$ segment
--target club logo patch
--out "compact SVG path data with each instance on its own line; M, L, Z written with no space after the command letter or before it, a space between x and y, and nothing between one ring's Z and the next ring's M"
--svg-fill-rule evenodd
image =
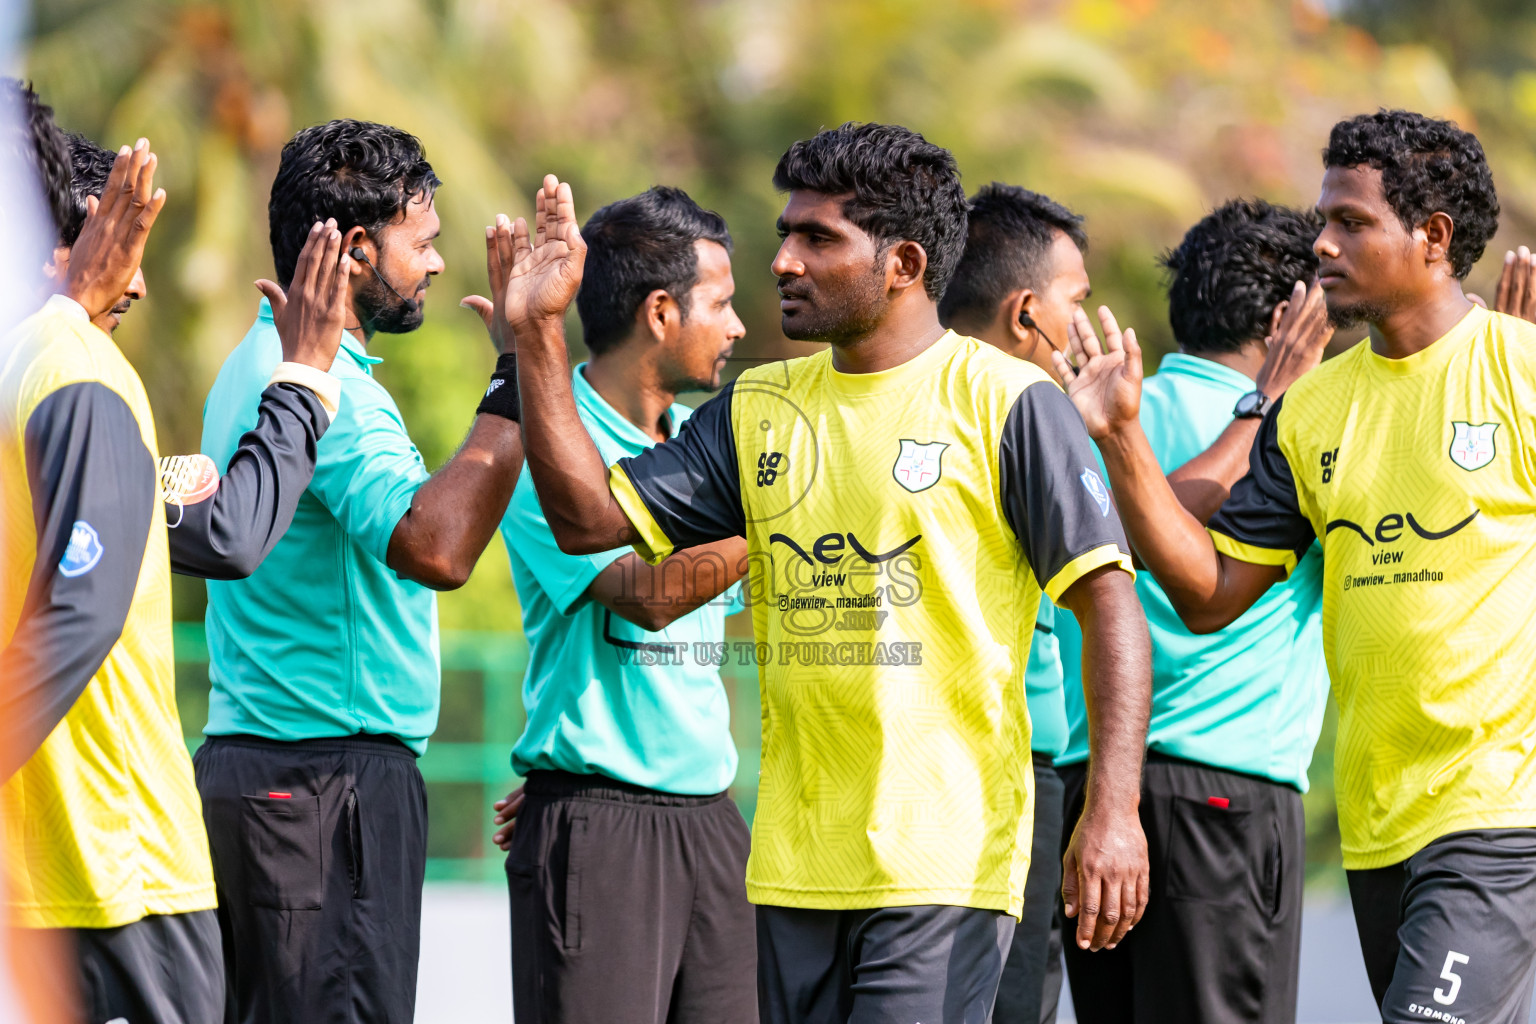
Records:
M1080 477L1080 481L1084 487L1100 508L1102 517L1108 517L1111 507L1110 494L1098 473L1090 468L1085 467Z
M1497 455L1495 437L1499 423L1472 424L1467 422L1452 421L1454 435L1449 450L1449 456L1454 463L1464 470L1475 471L1491 463Z
M98 533L90 524L82 520L76 520L73 525L68 545L59 565L59 571L63 576L73 578L89 572L98 564L104 552Z
M914 440L902 439L897 457L892 469L893 479L910 492L917 493L932 487L940 478L942 470L941 461L943 452L950 446L946 442L920 443Z

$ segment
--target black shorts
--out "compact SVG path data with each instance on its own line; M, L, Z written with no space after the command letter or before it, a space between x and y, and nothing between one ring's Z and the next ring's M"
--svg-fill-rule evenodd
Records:
M1149 902L1143 919L1115 949L1087 952L1075 946L1075 920L1063 921L1066 965L1079 1024L1252 1024L1295 1024L1297 1008L1305 834L1301 795L1290 786L1149 752L1144 770L1140 815L1148 844L1150 871ZM1083 807L1086 765L1059 769L1066 785L1066 843Z
M1527 1024L1536 969L1536 828L1459 831L1435 840L1404 862L1384 868L1348 871L1349 888L1368 976L1384 1022L1440 1021L1470 1024Z
M12 932L15 967L36 984L60 986L70 983L58 971L72 969L78 980L77 999L82 1021L96 1023L115 1020L152 1021L161 1024L213 1024L223 1019L225 983L219 928L214 909L177 914L148 916L126 925L110 928L49 929L46 934L19 927ZM57 934L74 947L74 965L61 964L60 946L51 941L37 942L34 935L52 940ZM76 1001L62 996L56 1002L66 1008Z
M426 790L413 753L396 739L376 736L285 742L248 737L210 737L194 755L194 766L212 853L227 976L230 1024L366 1021L370 1024L412 1024L414 1014L427 834Z
M759 1002L763 1024L988 1024L1016 919L1002 911L927 905L907 907L843 911L757 906Z
M1057 919L1061 883L1063 807L1063 783L1047 754L1033 754L1035 789L1031 859L1025 888L1023 914L1016 927L999 986L992 1024L1040 1024L1056 1020L1061 982L1061 934Z
M751 838L743 818L727 795L685 796L657 792L596 775L530 771L506 863L511 907L514 1020L596 1024L755 1024L757 1018L755 915L746 895L744 876Z

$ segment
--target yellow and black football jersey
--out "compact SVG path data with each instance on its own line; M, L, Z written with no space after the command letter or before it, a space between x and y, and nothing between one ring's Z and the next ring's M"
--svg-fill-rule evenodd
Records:
M1217 549L1236 559L1291 568L1316 537L1323 544L1323 644L1340 712L1335 772L1345 868L1364 869L1399 863L1438 837L1464 829L1536 826L1536 518L1536 325L1474 307L1446 336L1410 358L1386 359L1364 342L1310 373L1294 386L1262 425L1249 472L1210 525Z
M884 372L848 375L834 369L830 352L753 369L699 409L676 439L613 466L610 487L643 539L636 548L653 563L675 550L742 533L753 559L749 578L762 693L762 763L747 891L755 903L828 910L942 904L1020 912L1030 845L1033 785L1023 677L1041 589L1056 599L1086 572L1110 564L1131 571L1127 548L1080 417L1062 391L1039 369L951 331L914 359Z
M157 441L147 396L136 372L109 338L69 299L57 295L9 336L10 351L0 373L0 568L0 697L6 745L0 752L0 816L11 923L24 927L112 928L149 916L206 910L217 904L201 808L175 702L171 624L170 541L156 481Z

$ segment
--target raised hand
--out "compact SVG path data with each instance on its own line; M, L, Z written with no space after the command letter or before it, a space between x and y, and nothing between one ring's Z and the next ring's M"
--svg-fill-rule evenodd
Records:
M1272 399L1277 399L1304 374L1319 365L1325 348L1334 333L1328 318L1324 293L1319 284L1313 283L1309 289L1304 282L1297 281L1290 298L1278 304L1272 317L1272 332L1266 339L1268 351L1256 379L1256 388Z
M513 226L513 256L505 298L505 320L518 335L533 324L562 320L581 283L587 248L578 228L570 186L550 174L535 197L535 226L531 236L526 220L519 217Z
M1137 420L1143 375L1140 349L1132 328L1122 332L1108 306L1099 306L1098 315L1105 336L1101 344L1085 312L1078 308L1068 326L1068 347L1071 358L1059 351L1051 353L1053 367L1083 419L1091 437L1098 440Z
M285 361L301 363L329 372L337 354L349 307L350 257L340 249L342 237L333 218L313 225L298 258L293 278L286 292L274 282L264 279L257 281L256 286L270 302Z
M82 306L93 320L108 311L122 298L140 265L149 233L167 197L164 189L154 189L153 180L158 158L151 152L148 140L141 138L133 149L121 147L100 197L87 198L88 217L71 252L63 292Z
M510 269L515 262L513 234L513 225L504 214L497 214L495 225L486 227L486 259L490 298L477 295L470 295L461 300L460 306L477 312L485 325L497 355L516 352L515 336L506 318L506 298Z
M1520 246L1518 250L1507 252L1497 289L1494 309L1499 312L1536 322L1536 257L1527 246Z

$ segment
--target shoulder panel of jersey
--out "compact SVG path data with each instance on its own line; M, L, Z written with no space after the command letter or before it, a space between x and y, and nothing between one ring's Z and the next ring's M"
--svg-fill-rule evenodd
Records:
M152 415L141 379L111 337L83 317L84 311L75 312L52 301L15 328L8 339L13 346L4 373L0 375L0 399L15 415L14 428L18 437L33 409L52 393L73 383L100 382L123 398L138 421L147 447L154 452L157 448Z

